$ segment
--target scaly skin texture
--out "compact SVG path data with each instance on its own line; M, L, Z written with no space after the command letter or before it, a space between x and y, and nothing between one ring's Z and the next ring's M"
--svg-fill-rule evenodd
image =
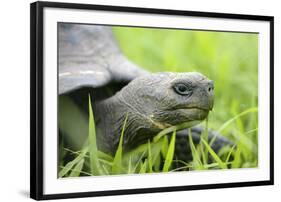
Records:
M214 96L213 95L213 82L201 74L193 72L189 73L170 73L159 73L151 74L136 78L132 81L120 91L113 96L103 101L94 103L94 107L96 119L98 144L101 150L111 153L116 151L125 118L127 115L127 121L123 141L123 146L125 150L129 150L143 143L152 138L162 130L168 127L187 122L196 121L198 123L206 118L209 112L213 107Z

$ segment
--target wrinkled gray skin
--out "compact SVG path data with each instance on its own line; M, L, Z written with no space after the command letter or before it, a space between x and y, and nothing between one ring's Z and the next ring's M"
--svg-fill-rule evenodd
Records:
M84 140L83 134L87 134L87 126L78 129L78 134L75 124L80 120L73 121L76 117L71 117L72 121L66 122L71 115L71 107L69 100L72 100L83 111L87 121L88 111L88 94L91 95L94 111L97 134L98 148L109 153L114 154L116 150L126 115L127 121L123 142L124 150L130 150L138 145L146 142L162 130L168 127L187 122L196 125L206 118L209 112L213 107L213 82L201 74L197 73L158 73L150 74L129 61L121 52L113 37L110 27L77 24L59 23L58 29L59 45L59 111L59 120L60 130L66 140L73 140L68 144L75 145L80 139ZM189 160L190 152L187 141L187 134L184 130L177 133L176 149L175 157ZM217 152L222 146L232 143L216 134L209 132L209 138L217 136L213 149ZM191 128L192 134L195 143L200 142L201 128ZM177 87L180 83L186 86L186 90L184 94L179 93ZM66 125L71 125L74 130L67 130ZM179 146L181 145L184 139L184 146ZM78 117L82 119L83 115Z

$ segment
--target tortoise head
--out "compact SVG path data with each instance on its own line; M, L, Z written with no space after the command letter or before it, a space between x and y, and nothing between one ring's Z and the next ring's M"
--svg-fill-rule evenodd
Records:
M214 101L214 83L206 77L199 73L192 72L186 73L172 73L168 72L166 73L156 73L137 78L131 82L120 92L122 99L126 104L130 106L130 109L136 112L152 122L155 127L162 129L170 126L188 122L194 123L193 125L197 124L208 116L209 111L212 110Z

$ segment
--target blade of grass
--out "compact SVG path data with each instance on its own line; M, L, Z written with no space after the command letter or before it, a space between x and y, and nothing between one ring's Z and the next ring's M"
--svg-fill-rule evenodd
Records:
M247 115L249 113L257 112L258 110L258 108L257 107L253 107L251 108L250 108L244 111L230 119L223 124L217 131L219 133L225 129L227 127L233 122L237 119L241 117L242 116Z
M103 159L99 159L99 163L100 162L107 165L111 167L113 163L110 161L105 160Z
M239 168L241 163L241 151L239 147L238 146L234 155L234 160L232 161L231 168Z
M168 154L167 153L169 146L168 138L169 137L165 136L162 138L163 142L161 148L161 152L163 157L164 157Z
M109 161L113 161L113 157L110 155L98 150L98 155L99 159L101 159L111 162ZM74 151L68 148L63 148L64 150L76 155L78 155L82 153L82 151ZM90 158L90 156L86 154L85 155L86 158Z
M173 160L175 147L176 131L174 131L172 135L172 138L171 138L169 146L166 157L165 156L165 160L163 168L163 172L168 172L172 164Z
M204 168L208 169L211 168L219 168L219 164L217 163L210 163L212 164L208 164L204 165ZM229 162L224 164L229 165L232 163Z
M200 143L197 148L198 148L197 151L200 152L201 155L198 155L202 157L203 164L208 164L207 155L208 157L208 150L207 149L203 149L205 148L203 144L201 143Z
M104 159L104 160L112 162L113 161L113 157L110 155L98 150L98 156L100 159Z
M201 122L199 121L192 121L184 123L178 125L169 127L165 129L164 129L156 135L153 139L154 142L156 142L164 136L168 134L173 132L174 131L178 131L184 129L189 128Z
M233 100L231 104L231 110L230 110L234 116L238 114L238 109L240 104L239 104L238 100ZM243 131L244 133L245 129L243 124L243 120L242 122L241 117L238 118L234 121L236 121L236 125L242 133Z
M122 169L122 159L123 147L122 149L123 145L122 146L123 142L123 138L126 125L128 115L126 115L122 129L118 146L113 162L112 169L112 174L121 174L123 172Z
M65 177L68 172L77 164L84 158L85 158L86 153L88 152L88 148L85 149L73 160L69 162L61 169L59 173L59 177Z
M233 153L234 149L236 146L235 144L234 147L233 145L229 152L226 158L226 161L224 162L228 163L232 153Z
M104 171L105 175L110 175L109 170L111 170L107 168L106 165L102 165L103 173Z
M123 161L128 161L128 158L139 155L141 155L144 151L147 155L147 143L145 144L143 144L134 149L123 154ZM151 152L152 153L154 158L152 158L152 162L154 162L157 155L160 151L162 146L162 142L163 142L165 138L163 138L157 142L150 142Z
M257 145L254 144L252 140L245 135L245 134L234 128L233 130L234 130L233 134L237 139L239 142L240 148L246 149L247 153L252 153L257 154L258 150L258 149Z
M145 173L146 173L147 167L147 159L145 159L144 163L141 163L141 167L139 172L140 174Z
M187 165L185 166L179 167L172 170L171 171L171 172L184 170L185 169L190 168L193 166L191 165Z
M88 176L92 176L92 174L84 171L82 170L81 169L80 173ZM65 167L62 166L59 168L63 169ZM74 169L69 170L72 171L74 171ZM85 161L84 162L85 164Z
M84 163L84 159L81 159L71 172L69 176L70 177L76 177L80 176L80 174L82 170Z
M130 155L129 159L128 168L128 172L126 173L131 174L132 172L132 159Z
M151 147L150 142L149 140L147 145L148 149L148 158L147 156L148 162L148 172L152 173L153 171L152 167L153 165L152 158Z
M140 156L132 171L134 174L136 172L139 165L142 165L142 158L144 157L145 153L144 151Z
M99 175L103 174L100 165L98 157L98 152L96 138L95 120L94 119L93 110L92 108L90 94L89 97L89 132L88 136L89 144L90 165L90 169L92 174L95 175Z
M205 126L202 137L203 137L203 138L206 142L210 141L208 139L209 132L208 127L208 116L205 121ZM200 143L202 150L203 151L202 156L204 164L207 164L208 162L208 150L204 147L203 147L202 143Z
M160 172L161 167L160 169L161 165L161 156L159 152L158 156L157 154L153 165L154 171L155 172Z
M220 168L225 169L227 169L227 166L226 165L219 157L215 152L203 138L201 138L201 140L207 149L210 154L213 158L218 164Z
M191 129L188 129L189 133L188 137L189 139L189 146L191 150L192 154L193 161L195 165L195 169L202 170L204 169L202 162L201 162L199 154L197 150L196 149L195 145L194 145L191 133Z
M218 129L216 134L219 134L220 133L232 123L237 119L241 117L242 116L246 115L250 113L258 112L258 108L257 107L254 107L250 108L246 110L235 116L227 121ZM217 135L214 135L214 136L210 142L211 143L209 143L211 147L216 139Z
M248 134L258 131L258 128L255 128L251 130L245 132L245 135Z

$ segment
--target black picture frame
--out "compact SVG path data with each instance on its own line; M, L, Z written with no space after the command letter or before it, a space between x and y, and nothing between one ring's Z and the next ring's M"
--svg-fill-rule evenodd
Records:
M267 185L274 185L274 97L274 38L274 17L270 16L249 15L222 13L175 10L128 7L96 5L68 3L46 2L35 2L30 5L30 91L30 164L30 197L37 200L84 197L114 195L131 194L144 193L163 192L178 191L221 188L236 187ZM160 187L137 189L102 191L68 193L60 194L44 194L43 189L43 135L43 107L44 103L43 94L43 44L44 40L43 35L43 25L44 21L43 8L52 8L89 10L112 11L119 11L133 13L139 13L156 14L182 16L207 17L212 18L239 19L241 20L266 21L270 23L270 103L269 109L270 113L270 169L270 179L265 181L257 181L233 183L210 184L186 186L164 187Z

